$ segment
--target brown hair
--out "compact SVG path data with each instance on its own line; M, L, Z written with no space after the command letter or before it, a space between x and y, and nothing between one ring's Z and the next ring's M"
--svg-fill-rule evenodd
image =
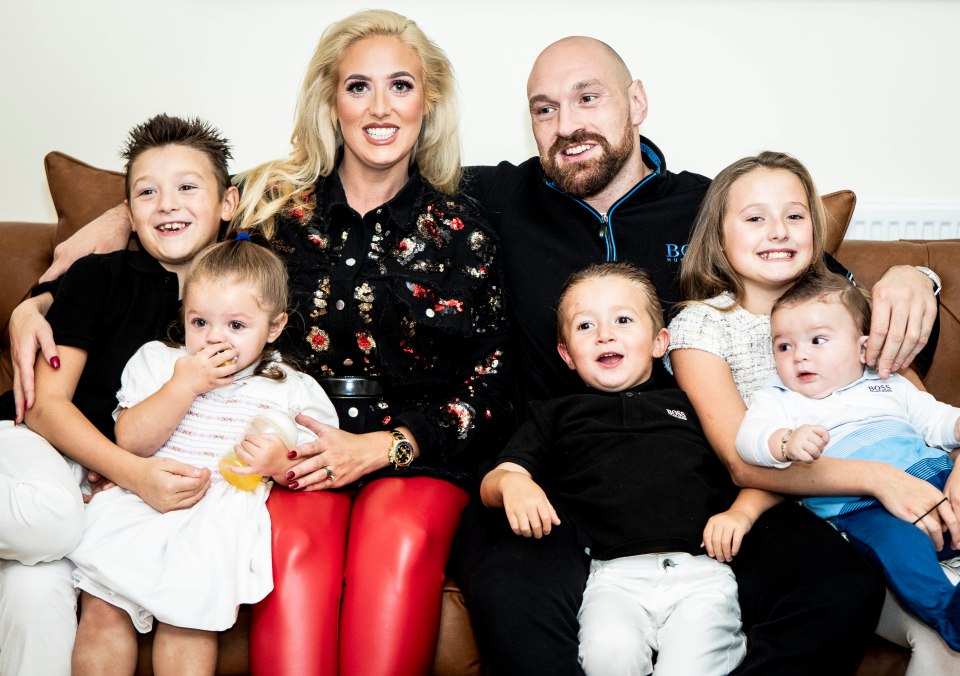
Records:
M743 297L744 289L739 275L730 264L724 248L724 218L727 210L729 193L733 184L742 177L758 169L789 171L799 179L805 190L811 215L813 235L813 248L810 269L818 274L827 271L823 259L825 251L826 213L811 176L802 163L786 153L766 151L758 155L741 159L722 170L712 182L698 212L688 247L681 266L680 282L684 301L699 301L708 299L725 292L731 293L736 301L725 311L739 307Z
M811 301L840 303L847 311L861 335L868 335L871 317L871 309L866 292L839 275L828 272L826 273L806 273L774 303L771 313L771 318L780 308L791 308Z
M662 306L660 302L657 290L649 274L642 268L627 262L606 262L593 264L574 273L568 278L561 290L556 309L558 342L565 345L563 306L565 299L576 285L588 280L614 276L619 277L638 286L647 301L646 310L653 323L654 333L665 327Z
M271 319L287 311L289 301L288 276L285 265L274 252L270 250L263 239L258 236L256 244L246 233L240 233L239 238L212 245L204 249L194 258L184 280L182 297L185 301L192 285L202 281L214 281L248 285L254 289L258 305ZM263 347L255 373L280 380L284 378L284 372L276 366L276 362L284 359L268 346ZM187 307L185 302L182 311L186 312Z
M228 160L232 159L229 141L223 137L216 128L199 118L186 119L165 114L159 114L136 126L129 132L128 137L121 151L121 157L126 160L125 171L125 195L130 198L130 171L135 161L146 151L171 145L187 147L200 152L208 158L217 182L218 196L222 199L225 191L232 185L228 169Z

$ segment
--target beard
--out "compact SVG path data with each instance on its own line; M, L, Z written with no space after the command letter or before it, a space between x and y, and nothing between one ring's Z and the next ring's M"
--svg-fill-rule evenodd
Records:
M541 154L541 164L546 174L563 191L577 198L587 198L601 192L619 173L634 150L636 142L633 126L627 126L618 144L614 146L604 137L595 133L580 131L574 133L567 137L557 137L546 155ZM600 157L576 163L561 162L557 158L564 148L584 142L592 142L600 146L603 152Z

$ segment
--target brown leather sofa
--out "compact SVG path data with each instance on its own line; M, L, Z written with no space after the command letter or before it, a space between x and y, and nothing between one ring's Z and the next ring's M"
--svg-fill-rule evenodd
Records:
M39 274L50 264L54 246L108 208L120 202L123 196L122 175L92 167L55 151L44 158L48 183L58 216L58 223L0 222L0 240L6 253L0 271L0 329L3 354L0 363L0 392L10 389L12 380L6 332L10 312L27 293ZM939 345L924 384L938 399L960 406L960 289L960 241L884 242L842 241L856 200L852 192L843 191L826 197L831 224L827 246L868 288L893 264L924 265L936 270L942 278ZM438 648L433 673L448 675L480 674L484 672L462 596L454 583L448 582L445 588ZM242 609L237 626L222 634L218 674L247 674L247 634L249 626L249 611ZM877 638L857 671L860 676L899 676L904 673L908 658L907 651ZM144 638L142 645L139 673L150 674L149 638Z

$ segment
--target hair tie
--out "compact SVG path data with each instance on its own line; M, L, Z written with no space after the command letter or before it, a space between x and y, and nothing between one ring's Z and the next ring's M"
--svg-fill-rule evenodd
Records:
M244 231L239 231L236 237L237 242L238 241L251 241L251 236L250 238L249 234Z

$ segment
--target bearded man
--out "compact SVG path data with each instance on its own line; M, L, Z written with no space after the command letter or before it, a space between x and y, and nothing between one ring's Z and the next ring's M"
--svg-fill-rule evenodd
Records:
M642 82L633 79L619 55L607 45L591 38L569 37L550 45L536 60L528 81L528 102L539 155L517 166L508 163L474 170L472 192L485 204L501 238L507 290L516 332L522 399L547 399L583 390L583 384L556 354L555 310L560 289L571 273L595 262L625 260L647 269L666 308L679 300L678 272L696 213L710 181L701 175L668 172L663 152L638 132L648 110ZM749 651L737 674L852 674L876 625L883 596L882 578L833 532L792 503L783 503L765 513L754 525L734 563ZM589 567L589 553L566 520L541 539L520 538L511 532L502 511L473 505L465 512L453 559L454 574L463 588L484 662L494 674L583 674L578 661L578 612ZM898 298L899 310L920 302L935 305L930 280L913 268L893 269L878 285L908 290L907 298ZM887 369L903 362L899 342L883 348L881 339L873 347ZM932 319L926 319L915 335L929 336ZM919 347L908 340L903 352L914 355Z

